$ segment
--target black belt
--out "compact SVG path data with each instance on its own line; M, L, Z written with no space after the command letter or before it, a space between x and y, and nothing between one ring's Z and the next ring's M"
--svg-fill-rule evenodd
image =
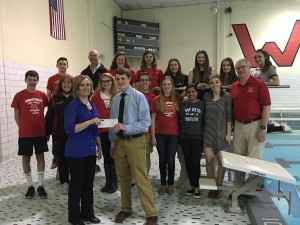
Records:
M144 133L140 133L131 135L126 135L118 133L116 135L121 139L131 139L141 137L145 134Z
M239 122L243 124L249 124L253 122L257 121L261 119L261 117L259 117L252 120L246 121L242 121L236 120Z

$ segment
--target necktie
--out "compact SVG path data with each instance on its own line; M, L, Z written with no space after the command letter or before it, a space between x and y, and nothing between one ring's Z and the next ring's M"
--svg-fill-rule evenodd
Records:
M121 98L119 108L118 122L121 123L123 123L124 107L125 107L125 97L126 93L122 93L121 96Z
M121 98L119 106L119 110L118 121L119 123L123 123L124 108L125 106L125 97L126 93L122 93L121 96ZM123 135L123 131L121 129L118 133L121 135Z

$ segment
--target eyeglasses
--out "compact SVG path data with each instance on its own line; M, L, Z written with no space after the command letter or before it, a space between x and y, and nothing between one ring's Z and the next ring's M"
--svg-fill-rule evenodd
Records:
M242 65L244 66L236 67L234 68L237 70L241 70L242 69L243 70L247 67L249 66L246 65Z
M102 80L101 83L109 83L113 80Z

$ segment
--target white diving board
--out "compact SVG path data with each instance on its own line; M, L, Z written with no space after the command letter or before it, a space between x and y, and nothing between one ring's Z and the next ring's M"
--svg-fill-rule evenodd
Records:
M210 179L200 178L199 183L200 189L218 190L231 190L232 194L231 205L226 208L225 207L225 211L233 213L241 213L241 209L238 205L238 197L241 195L248 195L265 196L267 195L271 197L285 198L288 202L289 206L289 214L291 210L291 190L288 197L281 191L280 182L285 182L293 184L297 184L295 178L285 169L279 164L266 161L243 156L237 154L231 153L225 151L221 151L221 159L222 165L226 168L255 175L255 176L240 187L217 186L214 179ZM272 193L268 192L264 189L263 191L256 191L257 186L263 184L266 177L279 181L277 193Z

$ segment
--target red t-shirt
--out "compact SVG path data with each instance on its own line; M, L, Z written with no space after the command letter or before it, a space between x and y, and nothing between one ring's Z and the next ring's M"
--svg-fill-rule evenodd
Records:
M59 80L60 79L62 75L58 74L56 74L50 77L49 78L47 84L46 89L51 91L51 96L53 96L57 85Z
M145 96L149 104L149 107L151 107L151 104L153 100L155 97L155 96L152 92L146 93L141 92L145 95ZM148 131L143 134L147 134L151 133L151 126L150 124Z
M46 135L45 129L44 108L48 106L48 100L47 95L43 92L37 90L33 94L24 89L16 94L10 106L13 108L19 109L20 113L19 122L19 137L35 137L42 136Z
M178 136L178 117L176 108L173 107L173 105L171 97L165 97L166 106L166 110L163 112L157 109L159 96L156 96L153 100L151 104L151 108L150 108L152 113L157 113L155 124L155 134L174 135Z
M95 104L96 108L97 111L100 117L100 119L109 119L110 117L110 107L106 107L105 104L104 100L101 98L100 93L98 90L96 93L95 91L92 97L91 96L91 101ZM109 132L109 128L100 128L100 133L103 132Z
M157 67L155 71L154 72L152 68L147 68L146 71L142 71L141 69L137 71L136 76L136 80L137 80L140 73L144 72L149 73L147 74L151 77L151 81L150 88L153 89L155 87L159 87L160 82L163 76L163 71L159 68Z
M129 68L129 70L131 74L130 86L131 85L133 84L131 83L135 83L137 79L136 74L136 73L133 69ZM116 69L111 69L107 72L109 73L115 77L116 73Z
M247 121L255 119L262 116L263 106L270 106L271 104L270 96L269 91L264 81L250 76L246 84L242 85L237 81L231 85L230 90L233 102L234 116L236 120L241 121Z

